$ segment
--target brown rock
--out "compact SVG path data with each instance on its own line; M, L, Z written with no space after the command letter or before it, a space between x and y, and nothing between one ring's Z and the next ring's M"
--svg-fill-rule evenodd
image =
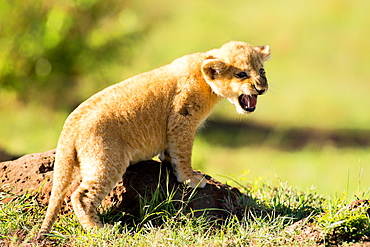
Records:
M113 211L120 211L139 217L142 206L142 200L149 202L157 189L161 192L159 198L166 198L166 195L171 194L173 201L177 202L188 209L192 209L195 216L202 215L205 211L210 218L221 219L225 219L232 214L241 217L245 209L245 205L249 198L243 194L237 189L221 183L206 174L207 184L205 188L193 190L188 188L182 184L178 183L170 165L151 160L141 162L135 165L130 166L120 182L119 181L102 203L103 209L112 206ZM22 194L28 191L33 193L38 192L36 199L41 205L47 205L50 195L51 189L55 150L51 150L46 152L26 155L16 160L0 163L0 191L10 192L16 195ZM80 181L78 172L76 173L72 184L69 189L62 212L67 213L72 213L69 196L76 188Z

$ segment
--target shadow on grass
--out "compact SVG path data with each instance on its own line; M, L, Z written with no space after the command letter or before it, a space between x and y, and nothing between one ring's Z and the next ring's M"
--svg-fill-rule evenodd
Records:
M283 150L298 150L303 148L308 145L322 147L320 146L331 145L340 148L352 147L357 148L370 147L370 130L347 129L327 130L308 128L289 128L285 129L277 128L271 125L253 122L235 122L219 120L210 120L206 122L206 126L199 131L198 136L203 137L206 141L217 145L230 147L253 146L263 145Z

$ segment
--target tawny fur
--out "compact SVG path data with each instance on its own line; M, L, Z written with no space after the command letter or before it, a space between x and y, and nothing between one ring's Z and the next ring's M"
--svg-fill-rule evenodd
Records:
M182 57L165 66L133 77L104 89L85 101L70 114L65 123L57 146L52 193L46 215L40 231L40 236L49 232L58 214L68 186L71 182L73 169L79 169L82 177L82 182L72 195L72 205L79 221L85 229L103 226L96 213L97 208L103 199L120 179L130 164L149 159L161 152L160 158L168 160L172 163L178 181L187 183L191 187L204 187L206 183L202 176L193 171L191 164L192 145L197 127L207 118L215 104L223 98L227 98L235 105L238 112L247 113L254 111L253 107L249 109L239 101L240 95L253 96L252 100L267 91L267 80L262 69L264 61L270 56L269 46L253 47L243 42L230 41L221 47L205 53L196 53ZM242 79L240 72L244 72L248 75Z

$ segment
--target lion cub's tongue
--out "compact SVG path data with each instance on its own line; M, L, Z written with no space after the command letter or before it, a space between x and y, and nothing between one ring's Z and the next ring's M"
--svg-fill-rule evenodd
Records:
M240 105L241 105L243 109L247 111L252 112L255 110L257 102L257 96L253 95L248 95L242 94L239 98Z
M247 95L247 96L249 99L249 107L256 107L257 101L257 96L253 95Z

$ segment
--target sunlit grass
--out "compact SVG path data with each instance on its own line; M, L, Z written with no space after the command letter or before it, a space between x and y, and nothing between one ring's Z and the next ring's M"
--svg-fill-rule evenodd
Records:
M369 234L369 221L366 211L370 206L364 205L356 209L348 208L348 201L336 196L327 200L311 190L303 191L294 188L285 183L281 183L277 186L272 186L260 180L255 180L240 189L252 199L246 204L245 215L239 219L232 217L227 220L218 223L209 221L206 216L195 218L185 211L186 206L174 210L178 205L178 200L172 201L171 195L162 199L156 192L154 202L144 201L150 204L155 211L144 211L136 224L122 224L112 222L103 229L84 231L74 215L60 215L44 245L73 246L250 246L275 246L288 245L313 246L317 244L310 234L315 234L315 232L306 232L307 237L299 238L307 223L315 225L316 229L322 232L320 243L327 241L338 244L365 239ZM7 203L0 203L0 246L26 246L36 243L34 239L40 227L45 211L45 207L38 204L31 194L17 196ZM289 231L287 227L302 219L303 223ZM8 196L6 193L0 193L0 200ZM114 219L108 215L104 215L104 219ZM239 178L236 182L242 182ZM159 207L155 206L155 200ZM157 213L153 218L153 212Z
M353 149L349 148L341 149L334 148L329 146L321 148L308 147L298 151L284 151L263 147L236 147L230 148L218 146L216 143L209 143L202 138L198 138L195 143L193 160L194 166L213 176L221 181L227 181L227 175L231 178L244 178L244 182L252 181L257 177L276 185L282 182L287 182L291 185L304 189L315 188L315 191L326 196L341 195L345 195L350 199L354 199L356 194L366 193L370 193L370 169L368 165L370 162L370 149Z

